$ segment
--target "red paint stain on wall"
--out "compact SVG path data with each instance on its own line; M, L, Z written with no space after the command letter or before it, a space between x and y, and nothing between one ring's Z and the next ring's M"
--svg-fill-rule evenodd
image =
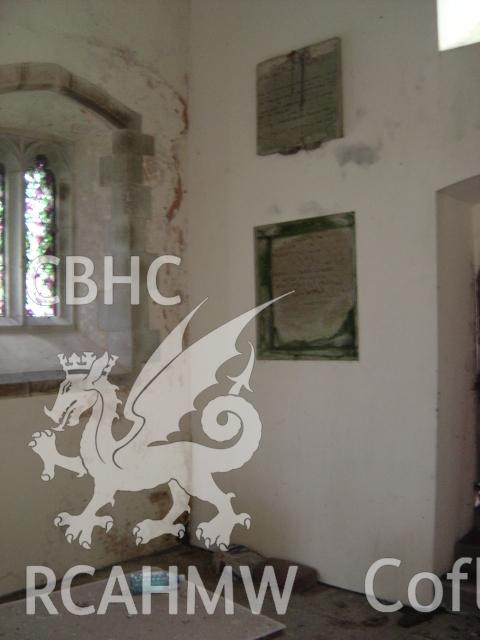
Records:
M181 177L178 173L173 199L168 209L167 214L167 219L170 223L173 220L180 207L182 203L183 195L183 189Z

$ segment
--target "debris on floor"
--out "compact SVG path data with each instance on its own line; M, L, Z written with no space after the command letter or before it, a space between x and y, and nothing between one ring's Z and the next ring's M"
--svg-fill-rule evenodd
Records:
M296 565L297 571L293 586L293 593L302 593L316 586L318 582L318 575L316 570L310 567L294 562L276 558L266 558L264 566L272 566L280 589L284 588L289 568ZM252 572L253 579L260 581L263 573L263 568L260 572L258 565Z
M436 615L442 611L438 610L431 612L419 612L411 608L407 608L405 607L401 617L398 622L399 626L406 628L409 628L420 625L432 619Z
M231 566L234 577L241 578L240 569L241 566L248 566L253 576L254 572L260 571L262 573L266 562L265 558L256 552L243 545L237 544L231 544L226 552L221 550L214 552L212 560L217 573L220 574L225 566Z
M293 593L301 593L315 586L318 582L318 575L315 569L294 562L276 558L266 558L254 551L243 545L234 544L229 547L227 551L218 551L213 554L213 561L216 571L220 574L225 566L231 566L235 577L241 578L240 569L241 566L249 566L253 581L259 583L262 577L265 566L272 566L280 589L284 588L289 569L292 565L298 567L294 582L293 589Z
M167 592L173 589L172 583L182 584L185 580L185 575L172 576L168 571L155 567L151 567L150 576L142 569L125 575L130 589L133 594L140 594L144 592L149 593L162 593Z
M303 593L293 594L285 616L277 614L270 590L266 595L261 614L279 622L286 627L279 637L283 640L480 640L480 618L470 613L436 615L419 627L403 628L398 624L405 611L381 614L372 610L364 595L317 583L315 587ZM207 589L213 594L218 583L218 575L212 560L213 552L183 544L179 544L155 555L131 560L122 564L125 573L139 571L145 565L167 569L171 566L177 566L179 575L188 574L188 566L196 566ZM218 630L217 636L213 634L213 629L197 629L196 618L191 616L189 623L180 615L179 635L175 636L175 629L170 628L168 635L169 640L187 637L192 640L197 632L203 633L200 640L235 639L232 616L228 616L229 631L222 625L215 624ZM34 630L24 628L24 621L28 628L33 619L31 615L27 621L19 613L12 621L12 629L7 628L6 608L1 608L0 621L0 637L7 639L50 640L55 634L42 636L40 626L36 625ZM151 630L153 637L158 637L159 629L164 629L165 615L160 622L156 616L124 616L123 625L130 638L138 638L137 626L139 618L151 619L156 628ZM242 581L234 581L234 601L249 609L249 603ZM112 636L108 621L101 628L78 637L98 637L119 639L121 635ZM98 598L76 591L76 603L80 606L98 602ZM95 571L94 581L108 578L110 568ZM100 620L106 616L76 616L76 631L78 635L78 623L93 618ZM156 609L164 601L168 601L168 595L153 599L152 609ZM76 581L78 585L91 583L92 576L85 574ZM53 622L56 618L60 627L64 628L64 616L46 616ZM256 628L250 638L261 638L262 629ZM67 635L57 632L57 637L73 638L72 631ZM122 605L111 605L112 613L118 608L122 612ZM3 598L3 602L13 602L17 597ZM135 600L139 609L141 596L136 595ZM239 624L244 626L243 617ZM143 629L145 638L148 630ZM41 615L41 625L45 621ZM243 638L250 636L244 633ZM24 611L24 603L20 608Z

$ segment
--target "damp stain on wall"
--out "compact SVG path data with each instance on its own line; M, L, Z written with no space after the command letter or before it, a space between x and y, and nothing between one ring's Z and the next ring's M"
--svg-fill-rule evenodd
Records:
M379 142L375 145L371 145L364 143L344 144L338 147L336 151L336 157L338 164L342 167L350 163L360 166L367 166L372 165L379 161L380 157L381 142Z

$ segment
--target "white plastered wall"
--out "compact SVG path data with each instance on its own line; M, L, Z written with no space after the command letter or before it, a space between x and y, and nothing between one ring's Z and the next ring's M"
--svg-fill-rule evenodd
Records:
M260 448L245 468L219 481L226 490L236 492L235 509L253 513L251 531L237 530L233 537L265 553L314 565L325 582L362 592L367 568L380 557L398 557L402 567L382 570L376 581L377 593L386 598L404 598L409 577L419 571L444 570L453 553L454 531L446 535L436 529L437 480L443 470L437 461L437 278L436 191L479 172L480 94L476 81L480 52L478 45L439 54L434 0L334 0L274 1L193 0L191 20L191 75L189 181L190 225L189 266L192 304L209 295L209 303L195 323L195 336L255 304L253 226L342 211L357 212L357 237L360 362L257 362L253 382L254 400L263 420L264 431ZM255 66L260 61L335 36L342 38L345 138L290 157L255 155ZM205 519L206 507L198 503L192 514L196 522ZM456 508L442 515L454 519L459 515Z

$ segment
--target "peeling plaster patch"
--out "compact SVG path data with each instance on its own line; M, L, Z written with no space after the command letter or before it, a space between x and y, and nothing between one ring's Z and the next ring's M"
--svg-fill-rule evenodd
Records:
M122 65L139 67L148 71L157 77L160 77L157 69L154 65L146 63L140 59L137 53L129 47L114 45L113 43L109 44L94 36L90 36L86 37L82 36L74 35L76 39L84 40L91 46L105 51L113 57L117 57L121 61ZM173 91L172 87L162 78L163 83Z
M171 505L170 497L167 491L161 490L156 490L149 494L149 500L151 503L165 508L166 512Z
M103 547L106 553L111 553L118 557L125 557L124 553L130 554L135 547L133 537L130 532L122 534L118 534L114 529L110 534L103 539Z
M144 180L149 184L155 184L160 185L164 182L165 178L165 171L163 167L159 161L157 157L149 156L143 156L143 172Z
M164 94L164 97L173 97L180 105L179 110L174 109L179 116L184 129L179 132L179 136L185 133L188 127L188 116L186 100L165 77L160 74L157 65L147 62L134 50L127 46L120 46L113 43L108 43L95 36L90 36L86 37L81 35L65 32L64 37L87 43L91 48L95 48L97 54L102 54L107 58L110 69L114 66L123 73L126 69L138 69L140 78L142 77L150 89L156 88ZM110 74L104 74L103 80L106 84L110 76ZM188 79L185 75L185 82L187 86Z
M357 144L342 145L337 149L336 154L338 164L342 167L349 163L353 163L361 166L374 164L380 160L379 152L381 147L381 143L379 143L375 146L368 145L364 143L355 143Z
M176 96L182 106L182 111L181 116L183 125L183 129L180 133L180 136L181 135L187 132L189 127L189 121L188 108L187 101L182 96L177 93Z
M173 232L176 237L177 242L177 246L179 247L181 253L183 253L185 249L185 245L184 234L182 228L178 227L174 227L176 228L173 228Z
M177 173L177 180L174 192L174 196L172 201L168 209L166 218L170 222L172 221L179 209L182 203L183 197L183 190L182 181L180 173Z
M145 62L138 56L137 52L126 46L110 45L103 42L98 38L94 37L90 37L86 38L88 45L102 49L109 53L113 57L115 57L120 60L122 64L128 67L136 67L145 71L154 76L155 80L151 77L147 78L147 83L150 88L156 87L162 85L170 90L181 104L183 110L182 119L185 129L181 133L188 129L188 118L186 101L164 77L159 74L156 66Z

